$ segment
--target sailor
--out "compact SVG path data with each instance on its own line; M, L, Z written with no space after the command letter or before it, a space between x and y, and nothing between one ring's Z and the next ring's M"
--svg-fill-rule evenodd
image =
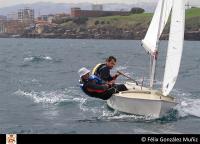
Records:
M113 86L117 87L117 90L120 91L126 91L127 89L125 85L123 84L115 84L115 82L117 78L120 74L121 73L116 73L115 75L111 76L110 71L116 64L117 60L114 56L110 56L106 59L105 63L100 63L95 66L92 71L92 74L97 76L98 77L99 77L108 84Z
M82 68L78 71L80 78L80 86L84 92L88 95L92 97L99 98L105 100L109 99L112 95L112 94L117 93L118 93L117 89L114 87L108 84L103 82L100 78L94 75L90 75L90 70L88 70L88 69L84 67Z

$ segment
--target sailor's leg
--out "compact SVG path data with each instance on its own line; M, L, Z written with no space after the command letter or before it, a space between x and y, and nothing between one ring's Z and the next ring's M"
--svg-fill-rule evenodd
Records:
M113 86L118 92L123 91L124 91L128 90L124 84L116 84Z
M104 91L104 95L103 93L99 98L103 99L104 100L108 100L115 92L116 94L116 89L115 88L112 88L108 89L105 93Z

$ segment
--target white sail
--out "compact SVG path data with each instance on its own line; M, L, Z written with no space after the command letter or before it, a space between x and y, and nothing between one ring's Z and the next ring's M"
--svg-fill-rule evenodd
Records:
M163 84L163 88L162 90L164 96L168 95L174 86L178 75L180 65L182 54L183 44L184 40L184 36L185 18L185 0L174 0L173 3L172 13L170 29L169 42L167 55L165 69Z
M159 0L150 25L147 32L145 37L142 41L142 44L145 49L150 53L153 54L155 52L156 48L156 44L167 22L172 6L172 0Z

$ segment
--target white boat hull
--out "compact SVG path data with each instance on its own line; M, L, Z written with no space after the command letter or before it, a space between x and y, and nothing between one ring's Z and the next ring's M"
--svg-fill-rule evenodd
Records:
M115 94L108 100L107 101L108 106L112 108L113 109L123 112L131 114L141 115L155 117L153 118L158 118L163 116L173 108L177 103L176 103L174 98L170 96L164 96L160 93L158 91L150 90L149 89L144 87L141 90L141 87L134 84L130 85L130 83L126 83L126 87L127 86L129 90L124 92L122 92Z

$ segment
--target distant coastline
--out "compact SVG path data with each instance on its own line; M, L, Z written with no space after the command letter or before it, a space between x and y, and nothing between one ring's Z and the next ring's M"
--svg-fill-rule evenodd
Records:
M114 40L141 40L145 37L143 36L128 37L118 36L120 35L113 36L101 35L97 36L93 35L93 36L74 35L70 36L55 34L35 34L19 35L14 35L0 34L0 38L32 38L39 39L43 38L54 39L97 39ZM189 32L185 33L184 39L190 41L200 41L200 31L192 31L194 32ZM161 40L168 40L168 34L165 34L161 36ZM145 36L145 33L144 34Z
M20 34L0 34L0 38L46 38L69 39L107 39L130 40L139 40L143 39L145 35L153 15L152 13L141 13L139 14L131 14L122 16L118 15L112 16L96 17L90 18L86 17L82 17L71 19L73 18L62 19L58 19L54 22L56 26L49 28L41 27L42 31L40 33L34 32L26 31ZM200 41L200 8L191 8L186 11L185 37L185 40L193 40ZM169 32L169 23L168 21L166 28L165 28L161 37L162 40L167 40Z

